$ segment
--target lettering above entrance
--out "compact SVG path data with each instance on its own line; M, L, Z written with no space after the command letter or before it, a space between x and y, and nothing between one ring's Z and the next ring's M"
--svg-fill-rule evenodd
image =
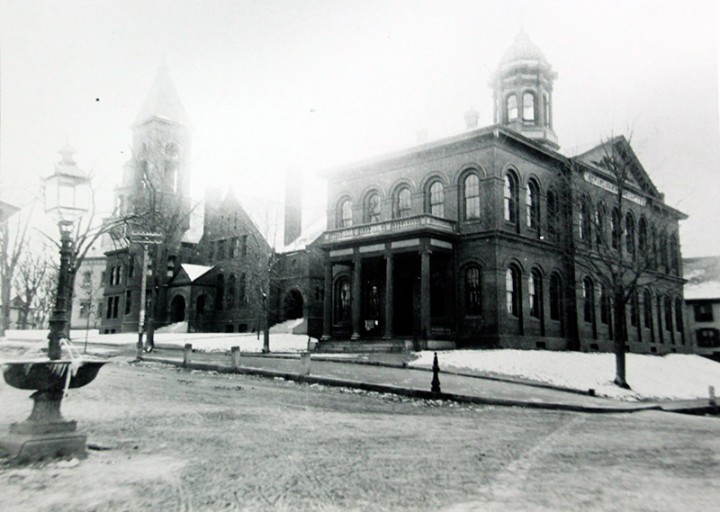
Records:
M324 243L331 243L387 235L393 235L399 233L404 233L430 231L444 233L455 233L455 222L428 215L420 215L416 216L403 218L333 230L327 231L324 236Z

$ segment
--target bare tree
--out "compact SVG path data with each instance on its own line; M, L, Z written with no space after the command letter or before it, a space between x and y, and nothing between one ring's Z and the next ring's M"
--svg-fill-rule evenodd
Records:
M11 236L10 229L10 220L6 220L0 224L0 302L2 306L0 313L0 336L4 336L6 330L9 326L10 319L11 295L13 280L20 259L27 247L28 233L30 218L35 204L34 200L27 210L15 216L13 220L14 232Z
M28 329L28 319L34 324L35 319L30 314L37 307L38 295L43 289L43 285L47 280L48 270L51 266L48 254L43 249L36 252L25 252L20 260L15 273L14 280L14 286L20 299L20 308L18 322L18 329Z
M668 246L667 239L654 236L655 232L663 233L674 225L677 232L677 220L683 216L663 204L662 198L644 173L626 137L611 137L592 151L571 159L570 176L573 183L568 189L574 197L576 216L573 220L573 231L580 235L570 249L575 267L595 277L601 287L600 300L601 316L611 324L615 361L615 385L630 389L626 376L627 310L630 305L632 323L638 322L640 290L663 282L666 287L679 285L680 279L668 279L666 274L671 270L679 275L679 251L676 235L671 236L672 243ZM656 256L659 251L660 265ZM591 206L593 196L596 204Z

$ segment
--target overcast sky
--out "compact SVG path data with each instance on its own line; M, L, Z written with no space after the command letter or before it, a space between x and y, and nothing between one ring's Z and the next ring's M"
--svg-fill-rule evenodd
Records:
M611 135L632 133L632 143L639 158L668 203L691 215L681 231L684 256L720 254L720 231L715 223L720 216L720 140L718 128L718 25L715 1L450 1L352 0L238 1L143 0L77 1L0 0L0 198L16 202L24 202L28 189L52 171L66 140L78 151L76 158L82 168L93 171L109 196L129 156L130 128L164 58L193 126L191 171L194 195L201 198L206 185L231 186L236 192L282 200L284 172L311 173L415 144L417 130L426 128L431 140L463 131L463 112L472 107L480 111L480 125L492 124L490 75L520 29L524 29L558 72L554 95L554 126L564 155L573 155ZM308 180L306 202L321 205L322 187Z

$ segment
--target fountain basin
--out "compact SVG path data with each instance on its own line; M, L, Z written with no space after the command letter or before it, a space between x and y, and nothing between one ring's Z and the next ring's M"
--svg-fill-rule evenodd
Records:
M66 387L67 373L71 371L69 388L77 388L85 386L95 379L100 369L107 362L83 359L73 361L69 359L52 360L44 359L36 359L34 360L6 361L2 363L4 379L6 383L15 388L42 391L62 391ZM72 375L73 363L76 367L76 372Z

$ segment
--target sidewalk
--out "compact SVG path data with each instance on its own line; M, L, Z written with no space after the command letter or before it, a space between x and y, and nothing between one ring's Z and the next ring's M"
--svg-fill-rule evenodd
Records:
M309 374L303 375L301 357L294 354L270 354L242 353L239 368L232 368L230 354L218 352L192 352L188 369L248 374L282 378L302 382L391 393L427 399L455 400L459 402L598 413L635 412L645 410L661 410L700 414L712 412L707 400L695 400L678 402L628 402L590 396L575 390L564 390L540 383L514 382L509 379L465 374L439 372L442 393L434 394L430 391L432 374L430 370L404 367L407 354L379 354L375 356L356 355L337 359L325 354L312 354ZM157 352L144 355L143 361L183 366L183 351L159 347Z

